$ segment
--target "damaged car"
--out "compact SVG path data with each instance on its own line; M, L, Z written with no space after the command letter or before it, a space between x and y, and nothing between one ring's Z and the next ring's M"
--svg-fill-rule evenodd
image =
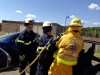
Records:
M0 70L2 70L7 68L12 65L16 63L18 63L18 58L19 60L18 54L17 43L17 39L20 33L18 32L14 33L7 34L0 36Z

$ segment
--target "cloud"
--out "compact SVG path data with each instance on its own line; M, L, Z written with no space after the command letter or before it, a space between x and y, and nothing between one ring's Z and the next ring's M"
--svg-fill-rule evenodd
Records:
M96 10L100 10L100 6L99 5L95 3L91 3L88 7L89 9Z
M25 18L31 20L33 19L31 18Z
M19 20L13 20L16 21L21 21Z
M82 20L80 21L83 23L90 23L88 21ZM72 15L69 17L72 19L77 17L73 15Z
M94 25L100 25L100 22L93 22L95 23L91 23Z
M34 21L37 22L41 22L39 21Z
M0 23L2 23L2 20L0 20Z
M80 21L83 23L90 23L88 21L82 20Z
M31 18L37 18L36 15L32 14L28 14L24 17Z
M16 10L16 13L20 14L23 13L22 11L18 10Z
M63 26L65 24L60 24Z
M76 17L73 15L70 16L71 20L72 19Z

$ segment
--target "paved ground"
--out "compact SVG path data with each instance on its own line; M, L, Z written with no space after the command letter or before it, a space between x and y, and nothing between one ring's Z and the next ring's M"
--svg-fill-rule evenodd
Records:
M13 67L12 65L12 67L6 70L1 71L0 74L1 75L18 75L18 67ZM93 65L95 65L99 63L95 61L91 61L93 62ZM97 75L100 75L100 73L99 71ZM28 72L27 75L29 75Z
M12 68L14 67L12 67L8 69L0 72L0 75L18 75L19 71L18 73L18 67ZM28 72L27 75L29 75Z
M15 67L15 69L12 65L12 67L6 70L0 71L0 75L18 75L18 67ZM93 60L93 65L98 64L98 62L94 61ZM85 44L85 46L90 47L92 45L90 44ZM98 46L97 46L100 50L100 45ZM96 75L100 75L100 71L99 73ZM29 75L28 72L27 75ZM98 55L99 56L100 58L100 55Z

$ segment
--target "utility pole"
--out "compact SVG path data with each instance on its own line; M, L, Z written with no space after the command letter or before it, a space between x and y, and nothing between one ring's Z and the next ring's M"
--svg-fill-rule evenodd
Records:
M95 28L94 38L96 38L96 34L97 32ZM96 46L96 51L97 53L97 49L98 49L96 44L95 48Z
M69 19L69 16L66 16L65 21L65 25L64 32L66 29L66 22L68 17Z
M94 38L96 38L96 34L97 32L95 28Z

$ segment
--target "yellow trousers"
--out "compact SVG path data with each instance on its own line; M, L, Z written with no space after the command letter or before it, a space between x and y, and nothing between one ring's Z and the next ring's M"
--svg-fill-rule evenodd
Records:
M67 65L60 63L55 60L54 60L51 66L50 67L50 68L48 73L54 75L72 75L72 66Z

